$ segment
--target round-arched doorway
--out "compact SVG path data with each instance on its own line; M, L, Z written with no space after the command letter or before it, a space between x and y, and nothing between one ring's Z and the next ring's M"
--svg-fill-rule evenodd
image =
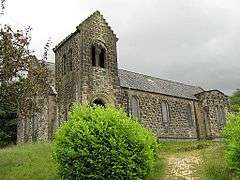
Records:
M102 106L105 107L105 102L102 100L98 98L99 99L95 99L92 103L94 105Z

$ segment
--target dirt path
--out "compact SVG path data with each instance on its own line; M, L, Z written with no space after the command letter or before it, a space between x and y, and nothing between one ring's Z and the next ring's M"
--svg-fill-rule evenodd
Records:
M200 179L198 172L199 168L202 162L200 155L197 152L189 154L190 153L179 153L171 155L170 154L167 158L166 177L167 180L193 180Z

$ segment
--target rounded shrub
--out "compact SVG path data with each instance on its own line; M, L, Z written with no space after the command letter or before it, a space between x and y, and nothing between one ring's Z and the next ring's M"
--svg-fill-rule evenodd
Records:
M68 179L132 179L145 179L154 172L157 158L157 140L153 135L134 119L128 117L126 113L122 110L115 109L114 107L106 107L106 108L97 106L93 107L86 106L74 105L67 121L60 127L56 133L53 145L53 156L57 163L59 172L62 177Z
M225 151L225 156L228 164L231 170L232 169L234 173L239 179L240 177L240 113L233 113L235 114L230 114L228 117L228 123L224 129L223 134L224 132Z

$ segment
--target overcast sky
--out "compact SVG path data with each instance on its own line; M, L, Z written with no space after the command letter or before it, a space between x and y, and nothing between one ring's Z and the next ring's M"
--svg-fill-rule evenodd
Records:
M69 34L75 30L76 26L96 10L100 10L103 15L119 38L118 45L118 56L119 68L126 69L166 79L175 80L189 84L200 86L206 89L219 89L228 94L240 86L240 0L7 0L7 4L5 15L0 17L0 22L7 23L19 28L30 25L33 29L32 34L32 42L31 46L40 58L43 53L43 47L50 37L54 46ZM54 54L50 51L50 61L54 62Z

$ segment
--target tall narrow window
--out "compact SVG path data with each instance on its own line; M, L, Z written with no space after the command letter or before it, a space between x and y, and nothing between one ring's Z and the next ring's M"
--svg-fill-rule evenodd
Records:
M224 107L221 107L222 120L222 124L225 124L226 122L226 113Z
M72 71L73 67L72 68L73 60L72 53L72 49L70 49L68 53L68 58L69 56L68 60L69 64L68 62L68 70L71 71Z
M137 98L133 96L131 98L131 112L132 116L133 116L139 119L139 102Z
M226 116L224 108L220 106L218 106L214 109L216 109L216 113L218 121L220 124L225 124L225 116Z
M65 75L66 74L67 62L66 56L64 53L62 60L62 74Z
M193 125L192 113L192 109L190 104L188 104L187 107L186 111L187 117L189 124L190 127L194 126Z
M104 68L105 64L105 50L102 48L99 55L99 66L103 68Z
M164 125L168 125L169 123L170 118L169 113L169 108L167 103L166 102L162 102L161 106L162 114L162 118Z
M92 66L96 66L96 49L93 45L91 51L92 62Z

